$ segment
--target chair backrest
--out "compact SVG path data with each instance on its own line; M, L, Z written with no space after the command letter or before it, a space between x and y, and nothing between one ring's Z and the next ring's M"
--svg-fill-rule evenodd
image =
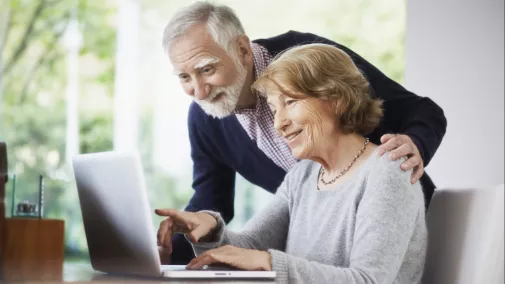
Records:
M427 222L429 239L426 263L423 279L424 284L467 284L484 283L489 284L504 283L504 188L503 184L494 188L470 189L440 189L435 191L427 215Z

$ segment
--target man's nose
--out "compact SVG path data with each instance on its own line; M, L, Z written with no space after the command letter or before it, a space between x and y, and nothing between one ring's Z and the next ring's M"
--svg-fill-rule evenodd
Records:
M195 84L193 88L193 95L196 99L200 100L204 100L205 99L209 96L210 92L211 89L209 85L203 82L199 81L197 82L195 82Z

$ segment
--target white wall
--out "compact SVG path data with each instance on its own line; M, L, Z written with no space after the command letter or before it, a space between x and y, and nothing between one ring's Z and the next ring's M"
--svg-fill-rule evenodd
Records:
M430 164L426 169L438 187L450 187L491 186L504 183L504 0L407 0L406 58L405 86L420 95L430 97L444 109L448 123L446 135L439 149Z

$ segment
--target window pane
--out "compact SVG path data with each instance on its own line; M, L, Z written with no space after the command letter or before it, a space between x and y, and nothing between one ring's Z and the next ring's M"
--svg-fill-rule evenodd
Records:
M153 208L173 207L183 209L192 195L192 167L186 121L191 98L184 94L161 47L161 37L164 26L177 9L194 1L79 0L77 6L73 6L74 1L62 1L50 6L43 1L10 1L10 6L0 9L0 39L5 38L6 45L0 46L0 138L8 143L10 173L18 177L16 201L37 199L37 181L40 174L46 178L45 217L65 219L65 254L87 258L87 248L78 199L69 159L73 154L107 151L123 147L137 149L141 152L150 201ZM403 82L404 55L405 1L341 0L337 1L315 0L243 1L219 1L231 6L238 14L250 39L270 37L292 30L312 33L329 38L352 49L397 81ZM267 204L272 195L239 176L236 185L235 218L229 226L238 230L259 210ZM7 195L7 215L10 216L11 202L9 183ZM156 229L162 218L153 215L152 221Z

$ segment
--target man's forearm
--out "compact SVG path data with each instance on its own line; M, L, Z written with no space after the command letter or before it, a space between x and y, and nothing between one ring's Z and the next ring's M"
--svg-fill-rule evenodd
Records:
M409 136L417 147L423 160L425 168L428 165L439 147L446 132L447 122L446 118L442 109L428 98L424 98L424 106L418 106L417 111L419 114L414 116L404 127L404 134Z

